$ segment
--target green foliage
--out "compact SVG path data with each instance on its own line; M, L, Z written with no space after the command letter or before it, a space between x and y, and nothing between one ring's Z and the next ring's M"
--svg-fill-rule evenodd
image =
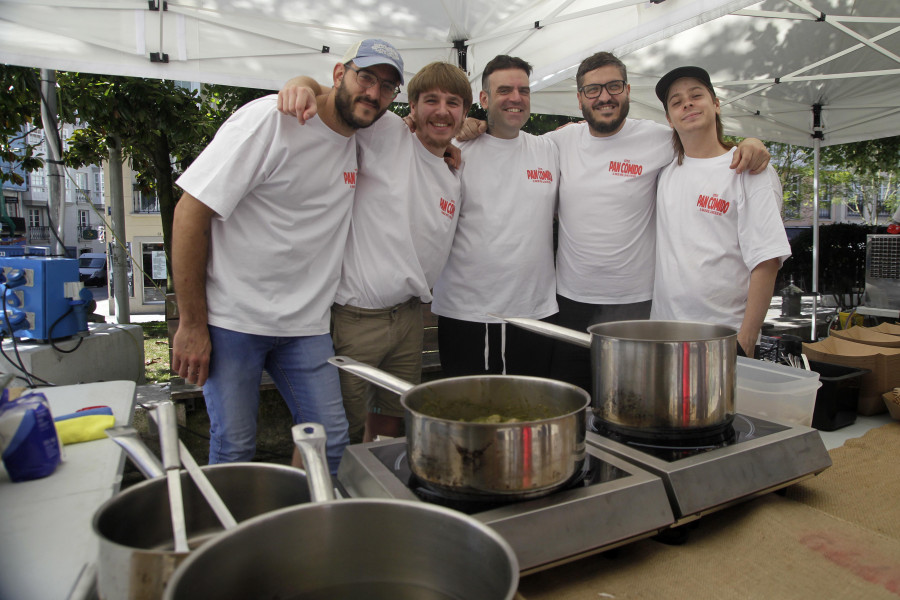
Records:
M0 159L15 167L22 167L27 173L43 166L43 160L37 152L38 146L27 143L27 134L40 126L33 125L40 115L40 80L38 71L34 69L0 64L0 84L3 92L0 96ZM0 170L0 182L7 181L19 185L24 182L22 176L10 170Z
M820 154L819 187L819 197L822 202L830 201L834 204L844 204L860 215L864 222L873 225L877 223L879 209L892 213L898 205L897 182L900 175L900 136L823 148ZM771 163L778 174L784 189L784 217L789 220L811 215L813 201L814 153L812 148L778 143L767 143L772 159Z
M832 295L839 306L844 306L848 297L852 306L860 304L865 282L866 241L869 234L884 233L886 228L846 223L819 226L819 277L818 288L820 293ZM809 292L812 288L812 262L813 232L811 228L802 231L791 243L792 255L783 265L776 288L776 293L791 280L805 291Z

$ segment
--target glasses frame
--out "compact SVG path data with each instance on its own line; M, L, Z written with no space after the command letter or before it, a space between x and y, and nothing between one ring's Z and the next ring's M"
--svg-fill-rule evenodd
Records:
M602 94L604 89L608 92L610 96L622 95L627 87L628 83L626 80L613 80L603 84L588 84L578 88L578 92L584 95L588 99L593 99L597 98ZM589 95L584 91L586 87L591 87L593 86L599 86L598 91L595 95ZM607 87L612 84L616 84L621 82L622 86L622 90L614 93Z
M399 85L393 82L388 81L381 78L369 71L361 68L356 68L347 64L347 69L348 69L356 73L358 82L364 89L368 89L378 84L383 97L392 99L397 97L401 91ZM364 73L364 75L375 79L375 83L366 84L364 80L360 78L360 73ZM387 90L386 86L390 86L390 92L386 94Z

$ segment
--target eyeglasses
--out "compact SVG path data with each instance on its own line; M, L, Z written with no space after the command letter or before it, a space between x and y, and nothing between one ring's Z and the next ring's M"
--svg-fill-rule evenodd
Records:
M615 80L607 82L606 84L591 84L583 86L577 90L589 99L598 98L601 94L604 87L610 95L616 95L620 94L624 91L627 82L623 80Z
M366 70L358 69L348 65L347 68L353 71L357 74L357 79L359 83L363 88L368 89L379 84L382 97L394 99L400 92L400 88L396 83L384 80Z

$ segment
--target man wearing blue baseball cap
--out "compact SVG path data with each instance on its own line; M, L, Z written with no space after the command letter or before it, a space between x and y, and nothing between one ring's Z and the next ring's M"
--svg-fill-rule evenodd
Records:
M354 133L375 123L386 111L403 81L403 62L395 47L379 39L366 39L353 46L343 60L333 67L333 89L315 99L316 111L301 127L296 118L279 113L275 94L250 102L228 119L204 151L176 182L185 192L176 207L173 229L173 275L180 317L179 328L173 340L173 370L190 382L202 386L210 420L210 463L252 461L255 449L261 370L266 369L290 408L294 423L309 421L322 423L326 430L329 468L335 473L349 435L337 370L326 361L334 352L328 326L350 222L357 171L357 149Z

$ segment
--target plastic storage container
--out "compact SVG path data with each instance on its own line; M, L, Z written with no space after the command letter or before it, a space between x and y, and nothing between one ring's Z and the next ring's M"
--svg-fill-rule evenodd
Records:
M740 413L786 424L811 426L818 390L821 385L818 372L798 369L770 362L738 357L736 373L736 411Z
M813 415L812 426L817 429L827 431L832 431L854 423L856 419L859 395L862 382L862 376L870 372L868 369L857 368L816 361L810 361L810 366L812 370L819 373L822 386L818 391Z

